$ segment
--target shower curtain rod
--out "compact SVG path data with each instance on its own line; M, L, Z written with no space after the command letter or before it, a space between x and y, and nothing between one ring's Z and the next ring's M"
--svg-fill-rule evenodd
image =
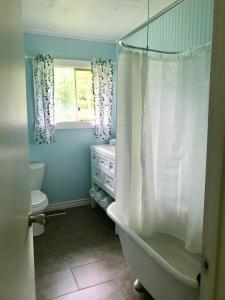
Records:
M119 41L119 45L125 48L137 50L147 51L155 53L164 54L179 54L185 52L183 51L169 51L157 50L148 48L148 45L146 48L134 46L129 45L123 42L123 40L128 38L130 37L142 29L147 25L147 26L159 18L163 15L179 5L185 1L187 0L179 0L177 1L176 1L164 9L159 12L159 13L155 15L145 22L132 31L126 35Z

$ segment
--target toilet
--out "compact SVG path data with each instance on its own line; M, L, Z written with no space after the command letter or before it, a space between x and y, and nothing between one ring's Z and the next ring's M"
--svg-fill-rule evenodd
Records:
M30 187L31 193L32 213L34 215L36 215L44 213L48 205L48 200L46 195L40 190L41 188L44 174L45 164L41 162L37 162L39 163L31 163L30 166ZM37 236L42 234L43 232L44 234L44 225L36 223L33 223L33 236Z

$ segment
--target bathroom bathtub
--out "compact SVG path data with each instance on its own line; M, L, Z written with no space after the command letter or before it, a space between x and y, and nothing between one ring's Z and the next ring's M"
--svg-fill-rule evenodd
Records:
M125 225L120 222L116 215L116 211L115 202L107 208L107 213L112 220L116 223L124 254L128 263L138 278L141 283L152 296L156 300L195 300L199 299L199 290L198 283L196 279L197 275L200 271L200 263L201 259L200 255L191 254L185 250L183 242L167 234L155 234L151 237L144 240L141 238Z

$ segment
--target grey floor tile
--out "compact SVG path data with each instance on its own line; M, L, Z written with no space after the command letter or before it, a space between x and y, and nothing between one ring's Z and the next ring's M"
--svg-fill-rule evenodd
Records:
M101 284L70 294L60 297L54 300L123 300L118 298L117 292L113 281L105 283Z
M46 231L43 235L34 238L35 269L37 294L37 300L55 299L64 300L82 299L83 300L106 300L110 299L121 300L138 300L153 299L147 294L139 294L133 289L134 275L125 261L122 251L119 238L114 233L114 224L107 216L103 210L98 208L94 209L87 206L67 210L67 214L55 217L47 218ZM77 291L78 287L71 271L72 269L80 286L83 290ZM65 294L69 294L59 298L57 298Z
M104 261L97 261L97 262L85 265L75 268L72 269L75 278L79 288L81 289L85 288L111 280L113 279L113 275L106 262Z
M52 299L52 298L76 291L78 288L72 273L71 270L65 270L67 271L62 271L57 273L53 273L46 275L42 277L37 280L36 281L37 300L43 300Z

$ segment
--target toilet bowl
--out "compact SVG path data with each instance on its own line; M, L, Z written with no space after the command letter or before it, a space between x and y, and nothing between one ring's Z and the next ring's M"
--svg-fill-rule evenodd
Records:
M30 186L31 194L32 214L34 215L43 214L46 209L48 205L48 199L46 195L40 190L42 185L43 177L44 173L45 165L44 163L31 163L30 166ZM33 236L37 236L43 233L44 233L45 227L44 229L44 225L36 223L33 223Z

